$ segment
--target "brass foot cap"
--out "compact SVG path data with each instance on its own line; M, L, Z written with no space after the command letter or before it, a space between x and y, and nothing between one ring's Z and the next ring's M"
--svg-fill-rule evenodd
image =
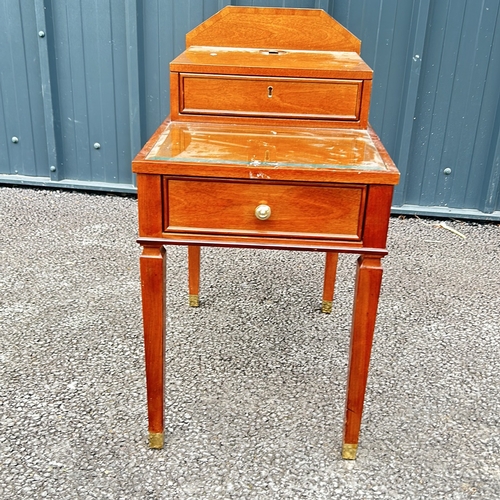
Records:
M327 301L323 300L322 303L322 307L321 309L323 313L330 314L332 311L332 301Z
M162 449L164 444L164 434L162 433L157 433L149 432L149 448L156 449Z
M199 296L197 295L189 295L189 306L192 307L199 307Z
M342 449L342 458L346 460L355 460L356 458L357 451L358 445L356 444L343 444Z

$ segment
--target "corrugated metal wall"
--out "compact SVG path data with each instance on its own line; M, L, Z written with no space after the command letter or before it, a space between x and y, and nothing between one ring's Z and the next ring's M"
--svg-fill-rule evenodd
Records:
M394 0L335 0L331 14L362 40L362 56L375 70L373 94L370 120L399 167L403 176L394 196L394 212L500 219L499 181L500 177L500 41L498 0L423 0L410 2Z
M494 0L182 0L35 0L0 0L0 19L5 20L0 36L0 182L134 192L134 180L130 170L130 160L169 112L168 64L184 48L184 34L227 4L240 5L323 8L362 40L362 56L375 70L370 120L403 173L394 197L394 212L500 219L500 2Z

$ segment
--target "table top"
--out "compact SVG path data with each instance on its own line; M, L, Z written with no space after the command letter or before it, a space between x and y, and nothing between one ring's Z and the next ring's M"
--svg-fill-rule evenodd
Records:
M372 129L316 128L283 127L171 121L167 118L133 161L133 171L137 173L241 178L278 180L380 184L398 184L399 172L377 136Z
M367 130L347 129L312 129L259 127L251 126L172 122L163 131L145 159L171 162L232 164L237 165L289 167L355 169L385 171L387 168Z

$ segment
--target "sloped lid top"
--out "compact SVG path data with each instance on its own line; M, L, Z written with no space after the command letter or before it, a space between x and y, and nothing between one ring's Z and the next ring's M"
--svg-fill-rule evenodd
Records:
M267 48L297 50L320 50L353 52L360 53L361 41L321 9L291 9L287 8L243 7L228 6L201 24L186 35L186 47L195 46L205 46L255 48Z

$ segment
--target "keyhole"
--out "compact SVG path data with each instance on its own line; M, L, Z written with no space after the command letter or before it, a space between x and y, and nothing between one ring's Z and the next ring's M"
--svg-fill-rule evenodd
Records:
M270 86L268 88L268 98L272 98L273 94L273 88L274 87Z

